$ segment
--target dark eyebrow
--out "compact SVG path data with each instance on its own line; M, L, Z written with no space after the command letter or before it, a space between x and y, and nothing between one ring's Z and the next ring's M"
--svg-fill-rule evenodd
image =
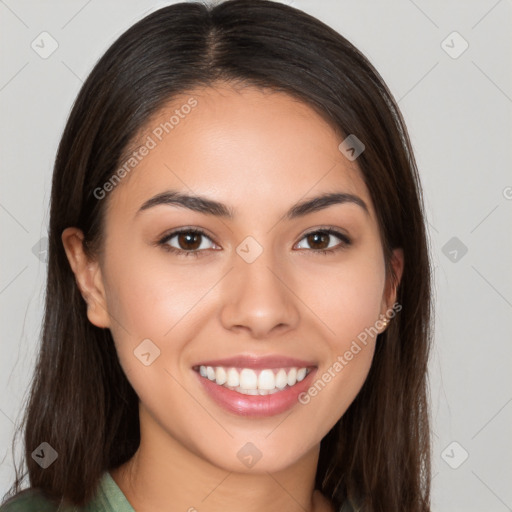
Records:
M171 190L159 194L146 201L140 208L138 212L146 210L159 205L174 205L181 206L200 213L231 219L234 217L234 211L224 204L204 197L193 195ZM355 195L347 193L326 193L320 196L300 202L291 207L289 211L283 217L290 220L324 209L332 205L350 203L358 205L369 215L369 211L367 205L361 198Z
M222 203L202 197L171 190L164 192L153 197L148 200L142 205L137 213L159 205L174 205L181 206L200 213L223 217L230 219L234 217L234 212Z
M369 210L365 202L359 197L355 195L347 193L326 193L320 196L300 202L293 206L285 215L286 219L291 220L326 208L332 205L350 203L358 205L369 215Z

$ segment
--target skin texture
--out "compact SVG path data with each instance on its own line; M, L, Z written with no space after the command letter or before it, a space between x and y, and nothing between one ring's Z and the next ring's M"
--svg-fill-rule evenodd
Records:
M140 142L192 96L199 102L108 196L104 244L99 255L87 258L82 248L82 233L74 227L63 231L63 242L79 286L88 304L88 318L94 325L111 329L122 367L140 399L141 446L134 457L112 475L137 512L163 510L232 511L331 510L327 501L313 486L321 440L349 407L367 377L376 343L373 338L307 405L296 404L291 410L269 418L248 419L221 409L203 390L192 367L201 361L238 355L283 355L315 362L320 377L366 328L372 326L395 303L395 290L386 278L384 257L373 205L356 163L346 159L337 147L344 138L310 107L286 95L249 87L235 89L226 85L196 91L175 100L150 121ZM231 220L170 205L160 205L137 212L145 201L170 189L204 196L226 204L235 214ZM368 212L354 203L337 204L289 221L282 216L293 204L331 191L355 194L367 204ZM210 238L202 238L198 257L174 255L157 242L166 234L182 226L204 229ZM331 234L322 246L309 244L305 235L319 228L331 227L347 235L353 243L327 255L314 249L339 246L341 240ZM134 349L147 337L160 349L160 356L147 367L134 356ZM247 263L235 250L248 235L254 238L264 250L253 263ZM239 450L251 441L263 456L250 470L236 457ZM395 250L394 269L400 279L403 265L402 251ZM177 236L167 243L179 248Z

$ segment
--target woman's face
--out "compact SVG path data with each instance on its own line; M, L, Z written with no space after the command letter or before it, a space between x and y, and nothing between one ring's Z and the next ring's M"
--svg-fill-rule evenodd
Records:
M316 451L321 440L348 408L366 379L374 353L376 325L382 331L379 320L395 299L387 295L385 265L374 208L358 167L337 148L343 140L313 109L286 95L248 87L239 91L226 87L199 90L174 101L150 122L139 143L136 168L127 161L125 176L116 187L103 187L108 204L103 251L87 268L94 273L88 318L95 324L111 329L122 367L140 399L142 441L152 438L153 447L162 453L172 444L229 471L277 471ZM326 201L316 199L331 194L339 194ZM396 269L400 275L400 254Z

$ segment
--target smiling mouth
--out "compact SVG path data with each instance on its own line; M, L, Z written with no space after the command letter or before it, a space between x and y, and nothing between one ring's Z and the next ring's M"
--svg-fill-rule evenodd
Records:
M193 368L196 371L204 378L209 380L218 385L245 395L266 395L278 393L287 389L291 388L304 379L310 372L312 368L306 367L289 367L266 369L240 368L217 366L205 366L201 365Z

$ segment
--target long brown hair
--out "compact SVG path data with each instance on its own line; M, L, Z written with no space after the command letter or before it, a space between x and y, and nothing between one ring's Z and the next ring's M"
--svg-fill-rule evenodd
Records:
M355 401L322 441L315 484L339 509L346 499L362 499L363 510L422 512L430 511L430 441L427 367L431 336L431 273L419 177L410 140L397 103L374 67L349 41L320 21L294 8L267 0L229 0L214 6L186 2L165 7L145 17L120 36L94 67L76 99L62 137L55 164L52 185L46 301L42 341L25 417L25 462L31 487L41 489L53 499L80 505L91 499L103 472L131 459L139 445L138 398L121 369L109 329L98 329L87 320L85 305L61 244L62 231L71 225L81 229L90 250L101 245L102 221L108 199L98 200L93 192L113 175L124 153L149 120L170 99L196 87L213 85L218 81L236 82L286 92L313 107L344 135L355 134L366 146L357 161L376 209L388 272L393 248L403 248L405 266L396 297L402 309L378 341L369 375ZM31 452L45 440L60 454L49 468L43 469L31 458ZM20 491L23 470L18 469L11 493Z

